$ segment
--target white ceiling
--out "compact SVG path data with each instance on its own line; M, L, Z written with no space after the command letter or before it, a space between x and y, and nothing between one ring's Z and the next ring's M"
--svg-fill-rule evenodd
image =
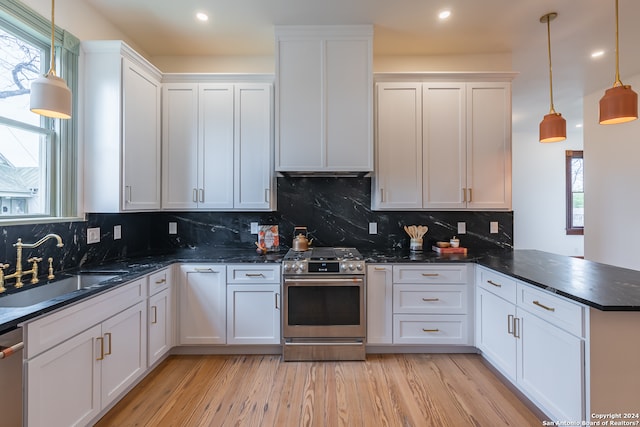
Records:
M567 118L569 131L582 120L582 95L612 86L614 80L615 68L615 0L179 0L83 0L97 10L151 56L196 55L272 55L274 50L273 25L340 24L374 24L374 55L426 55L512 53L514 71L521 72L514 82L514 132L519 126L534 127L549 110L549 84L546 25L539 22L540 17L549 12L558 12L558 18L551 22L554 99L555 109ZM623 83L626 76L640 73L640 57L637 43L640 39L640 0L620 0L620 66ZM452 11L452 17L446 22L438 22L436 14L445 7ZM193 19L196 11L209 13L210 21L204 25ZM605 49L605 55L597 60L590 59L590 53L597 49Z

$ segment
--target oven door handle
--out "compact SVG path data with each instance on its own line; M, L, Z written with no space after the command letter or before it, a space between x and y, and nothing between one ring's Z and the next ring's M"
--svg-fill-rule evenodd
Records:
M365 279L361 278L322 278L324 279L316 278L295 278L297 279L289 278L284 278L284 283L287 284L291 283L304 284L306 285L311 284L326 284L347 283L345 284L354 283L363 283Z

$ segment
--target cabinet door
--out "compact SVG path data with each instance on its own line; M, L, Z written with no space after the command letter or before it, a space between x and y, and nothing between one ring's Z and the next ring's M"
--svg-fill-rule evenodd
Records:
M323 53L323 42L319 39L296 40L292 39L279 39L277 43L276 73L277 77L276 112L276 171L320 171L325 163L324 140L325 134L323 124L323 87L322 83Z
M95 338L101 336L101 327L97 325L30 360L26 364L26 425L33 427L67 427L73 425L86 425L101 411L100 390L100 361L97 360L100 354Z
M336 171L373 171L372 104L372 45L371 38L355 39L332 39L325 40L324 87L326 91L324 113L326 117L325 129L326 153L326 169Z
M519 352L518 365L518 384L528 395L550 415L551 419L568 420L585 420L584 407L584 341L546 322L534 315L522 309L518 309L518 316L520 323L518 346Z
M468 208L475 209L511 209L511 92L509 83L469 83L467 90L467 187L472 191L468 198Z
M422 108L423 190L423 207L438 209L454 209L466 207L466 127L466 87L465 83L425 83L422 88L423 104Z
M198 192L198 208L213 209L233 208L234 146L234 88L232 84L226 84L208 83L199 85L198 131L199 135L198 156L200 161L198 168L199 181Z
M269 210L271 201L273 183L272 173L273 167L272 154L272 106L273 102L272 85L268 84L245 84L236 86L235 99L235 123L234 150L235 166L234 205L235 209L258 210Z
M152 366L156 362L171 348L171 331L170 290L166 289L148 298L148 306L148 366Z
M179 338L180 344L226 344L226 267L219 265L182 265L180 269L179 298Z
M280 344L280 316L281 310L280 285L256 284L252 285L227 285L227 344Z
M393 319L392 300L393 296L392 265L367 265L367 344L392 344Z
M513 334L515 311L516 306L479 287L476 302L476 345L491 362L497 368L514 383L516 379L516 360L517 342Z
M142 302L122 312L103 322L102 327L102 337L104 341L104 358L101 362L102 407L106 407L110 403L132 384L139 376L143 374L147 367L146 302Z
M422 120L421 83L380 83L376 86L377 104L376 141L376 170L373 180L373 187L372 196L374 209L422 209Z
M163 120L162 145L163 149L162 192L162 207L166 209L191 209L197 207L198 193L198 114L198 85L189 83L168 83L163 86L163 109L162 114Z
M147 210L160 208L161 180L160 170L161 152L161 129L160 100L161 95L160 82L144 72L137 66L127 59L123 59L123 88L122 92L123 114L123 177L124 187L122 205L124 210Z

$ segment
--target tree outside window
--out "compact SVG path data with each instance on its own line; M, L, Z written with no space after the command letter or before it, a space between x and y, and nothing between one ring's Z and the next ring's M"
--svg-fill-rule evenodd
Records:
M566 157L566 222L567 220L566 231L567 235L584 235L584 170L583 151L571 150L566 150Z

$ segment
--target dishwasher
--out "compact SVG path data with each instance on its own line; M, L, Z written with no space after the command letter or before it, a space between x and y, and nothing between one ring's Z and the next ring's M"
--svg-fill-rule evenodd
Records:
M23 350L22 329L19 328L0 335L0 387L2 391L2 398L0 398L0 425L5 426L15 426L17 427L22 425L23 392Z

